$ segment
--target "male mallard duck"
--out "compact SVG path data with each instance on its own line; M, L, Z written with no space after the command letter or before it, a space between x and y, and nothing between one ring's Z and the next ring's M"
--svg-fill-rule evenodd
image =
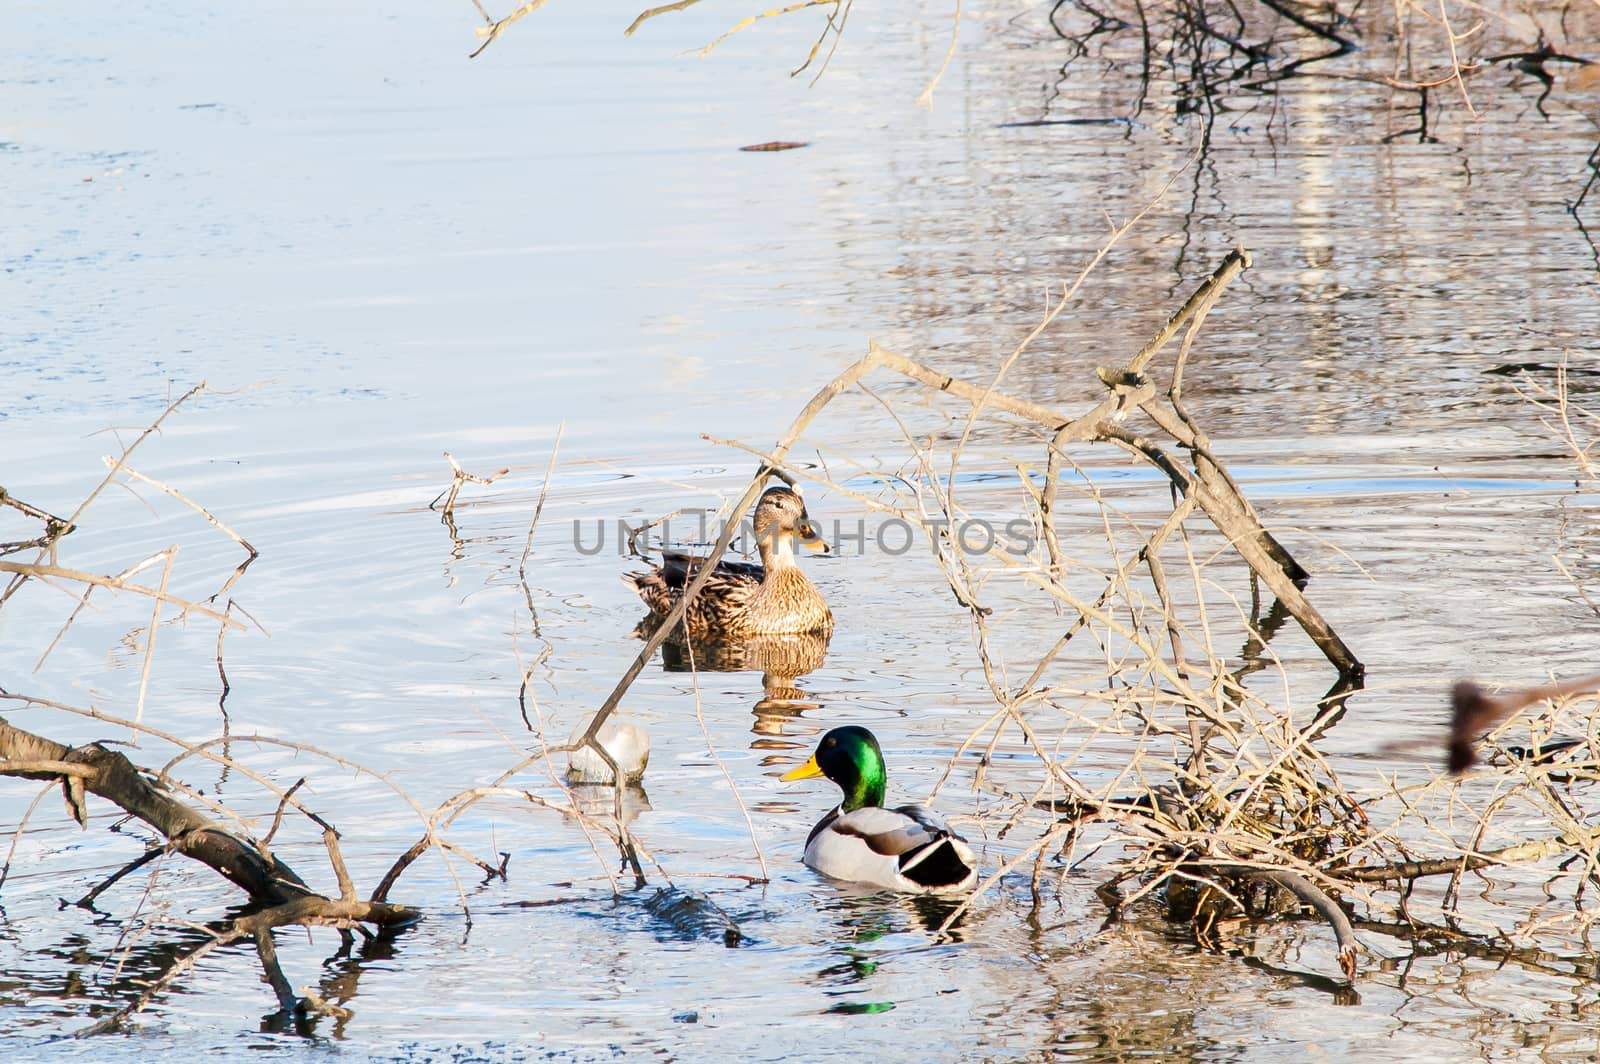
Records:
M753 521L761 564L720 561L687 609L685 617L691 636L738 640L749 636L813 632L831 629L832 614L822 597L797 566L793 546L795 538L812 550L827 551L829 546L815 533L800 495L785 486L767 489L754 508ZM675 552L663 552L663 566L646 573L626 573L622 580L637 591L651 612L658 617L669 612L704 559Z
M804 850L804 864L832 878L868 883L900 891L924 893L957 893L971 890L977 881L976 858L966 841L952 832L939 814L924 805L908 805L893 809L882 808L887 775L879 745L870 730L850 725L828 731L807 763L781 776L785 781L824 776L842 787L844 800L813 827Z

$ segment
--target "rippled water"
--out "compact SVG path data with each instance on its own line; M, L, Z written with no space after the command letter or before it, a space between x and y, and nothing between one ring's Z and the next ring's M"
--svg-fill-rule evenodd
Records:
M620 38L632 9L551 4L468 63L470 6L122 11L89 34L48 5L15 10L4 48L6 237L0 245L0 484L34 505L69 513L104 473L100 460L197 380L224 390L188 403L131 463L204 505L262 551L229 593L264 630L229 635L224 723L211 624L161 626L143 720L193 740L228 733L230 754L337 822L357 885L371 885L421 830L414 810L491 779L536 746L518 698L522 665L540 653L527 711L556 740L583 721L637 652L628 558L574 549L574 532L735 497L753 460L700 434L770 445L817 386L877 340L953 373L985 380L1119 221L1177 181L1007 379L1006 388L1071 410L1099 396L1092 367L1123 362L1236 242L1255 258L1208 320L1185 392L1252 499L1315 575L1312 598L1369 666L1369 685L1323 745L1344 773L1432 771L1373 751L1441 724L1447 681L1468 673L1518 683L1595 668L1595 616L1551 558L1589 582L1600 568L1600 519L1565 446L1521 395L1568 355L1574 399L1596 405L1595 254L1570 215L1595 137L1592 97L1558 90L1539 117L1528 79L1496 67L1472 82L1481 121L1445 106L1424 140L1406 135L1415 96L1310 77L1233 95L1207 138L1160 77L1140 97L1138 39L1114 34L1077 61L1038 8L971 13L931 111L913 103L949 43L943 5L853 12L839 56L812 90L784 76L809 49L816 19L768 20L699 61L684 56L737 16L690 9ZM1026 881L1004 883L945 937L928 933L943 912L823 884L798 863L805 832L833 796L775 778L828 725L864 721L885 741L895 795L921 797L991 703L966 618L924 553L854 549L808 564L840 620L824 663L797 681L812 708L774 709L758 673L645 670L623 705L655 738L638 836L682 887L703 891L744 929L739 948L676 933L630 894L616 901L583 834L559 815L506 799L478 805L451 830L474 853L511 855L506 883L427 857L394 892L428 917L397 941L339 957L333 933L285 934L279 948L289 977L354 1010L303 1035L262 1027L273 1003L251 950L213 955L123 1037L45 1044L123 1000L197 938L166 928L124 940L136 914L205 921L231 899L208 870L167 864L153 894L141 872L103 897L101 918L56 908L140 852L103 806L83 833L48 794L32 817L0 895L0 1027L18 1059L329 1050L376 1058L605 1060L624 1055L766 1059L1336 1059L1367 1051L1437 1060L1543 1048L1556 1058L1593 1052L1597 981L1578 952L1496 963L1368 936L1357 1005L1340 1006L1331 943L1314 925L1266 925L1213 954L1151 917L1103 932L1092 872L1077 871L1031 923ZM104 595L33 674L71 600L37 583L0 611L0 687L130 716L137 705L149 603ZM154 489L100 498L62 548L63 565L113 573L176 543L175 593L209 596L244 553ZM874 398L851 392L817 421L797 459L892 471L906 444ZM1003 513L1025 434L987 426L964 457L966 504ZM277 801L236 770L189 761L179 778L243 813L270 819ZM467 488L453 533L427 505L449 483L446 449L473 473L512 467L495 485ZM1308 640L1287 630L1272 645L1305 700L1332 679ZM125 730L33 709L6 716L64 741L128 737ZM316 832L296 822L275 850L317 885L333 889ZM874 381L922 429L959 433L909 385ZM877 520L845 495L811 491L812 513L849 531ZM558 429L562 438L523 593L517 567ZM969 758L940 792L958 820L980 811ZM250 736L310 743L388 774L379 781ZM1114 498L1149 484L1102 457L1092 475ZM773 881L746 886L761 870L723 770L737 783ZM0 825L18 824L36 791L0 785ZM777 138L811 142L783 154L733 150ZM171 751L148 737L131 756L158 766ZM979 838L990 869L1019 843ZM1099 516L1079 509L1063 528L1092 531ZM557 793L538 769L517 785ZM1376 53L1337 70L1384 68Z

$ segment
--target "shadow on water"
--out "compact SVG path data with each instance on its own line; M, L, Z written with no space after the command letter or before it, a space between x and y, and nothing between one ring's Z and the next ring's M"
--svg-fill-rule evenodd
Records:
M33 949L28 957L26 970L0 970L0 1006L20 1009L47 999L61 1002L61 1007L38 1009L41 1027L60 1019L72 1019L84 1026L119 1007L122 1000L131 999L210 938L202 929L174 928L161 935L134 941L122 955L121 964L109 963L102 943L80 933L67 934L58 941ZM253 953L253 947L246 945L230 948L231 954Z
M316 997L327 1007L323 1010L279 1010L262 1016L259 1029L262 1033L291 1034L306 1038L315 1037L324 1022L332 1025L327 1034L336 1040L345 1041L354 1012L347 1007L358 996L360 979L370 970L383 968L400 956L397 935L381 934L356 938L346 933L338 950L324 961L316 988Z
M0 972L0 1007L26 1007L37 1012L40 1026L55 1027L63 1019L80 1028L112 1014L176 968L184 965L191 954L213 941L212 934L228 929L222 921L199 926L162 925L158 934L147 934L135 921L111 954L88 936L72 935L33 952L27 972ZM257 1029L263 1033L316 1037L322 1024L332 1022L331 1037L343 1040L353 1012L345 1007L358 996L361 977L374 966L382 967L400 955L397 933L356 936L342 932L339 947L322 962L323 971L311 991L327 1010L279 1009L262 1015ZM227 945L208 955L207 962L229 972L241 968L259 972L260 962L254 944L247 940ZM205 980L191 975L160 995L174 1011L183 1011L183 999L205 989ZM42 998L62 1001L61 1009L36 1009ZM281 930L276 937L305 936L304 929ZM108 918L99 922L113 927L126 922ZM51 958L54 963L40 968L42 958Z
M1234 86L1265 96L1275 95L1283 83L1317 74L1362 81L1418 95L1418 126L1384 139L1416 134L1421 143L1438 143L1427 131L1430 84L1408 84L1370 67L1355 36L1356 22L1335 4L1325 7L1326 21L1317 21L1276 0L1258 0L1265 13L1229 4L1199 2L1154 6L1137 3L1120 15L1080 0L1056 0L1047 18L1050 29L1070 51L1042 105L1047 115L1075 74L1074 65L1108 56L1126 68L1138 62L1138 91L1130 117L1094 121L1132 121L1147 107L1155 66L1159 63L1174 82L1173 108L1177 116L1200 115L1210 124L1219 114L1237 110L1226 94ZM1528 76L1540 88L1532 107L1542 119L1552 117L1544 106L1557 85L1549 63L1583 67L1590 61L1555 49L1540 32L1536 47L1480 57L1462 56L1462 62L1502 65ZM1346 69L1326 72L1319 67L1348 56L1354 62ZM1308 36L1329 46L1304 56ZM1068 120L1041 120L1008 125L1065 124ZM1157 47L1157 40L1171 43L1169 48Z
M618 798L615 788L610 783L578 782L568 782L568 790L572 800L583 815L603 824L614 824ZM621 792L621 819L624 826L631 825L639 815L651 811L652 806L648 795L639 781L626 783ZM564 821L569 818L570 814L563 814Z
M1276 966L1257 956L1242 954L1238 958L1246 967L1275 976L1291 980L1304 987L1327 995L1332 1004L1340 1006L1355 1006L1361 1004L1361 994L1348 982L1312 972Z
M1272 641L1292 618L1282 601L1273 597L1263 614L1256 581L1251 579L1252 598L1245 641L1239 652L1240 666L1231 673L1232 682L1242 691L1246 677L1254 673L1275 667L1277 662L1268 649ZM1312 741L1339 723L1348 711L1349 700L1365 688L1364 677L1340 675L1316 703L1318 710L1318 724L1313 732L1307 735L1307 741Z

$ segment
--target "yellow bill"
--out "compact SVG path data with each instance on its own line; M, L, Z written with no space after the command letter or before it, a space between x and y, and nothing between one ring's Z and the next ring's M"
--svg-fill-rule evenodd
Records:
M784 781L789 781L822 776L823 771L818 764L814 754L806 763L786 773L780 779Z

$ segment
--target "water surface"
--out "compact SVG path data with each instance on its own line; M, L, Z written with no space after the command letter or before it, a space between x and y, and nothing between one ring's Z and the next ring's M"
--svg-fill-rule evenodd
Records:
M1255 261L1209 318L1185 393L1264 516L1315 574L1313 599L1369 666L1369 686L1322 745L1351 778L1433 772L1431 761L1372 753L1443 723L1445 685L1463 673L1520 683L1594 668L1595 615L1552 559L1589 581L1600 563L1595 495L1575 489L1576 465L1524 394L1568 357L1574 399L1595 406L1594 253L1570 213L1594 139L1591 100L1560 91L1535 112L1536 88L1510 74L1473 83L1481 121L1444 107L1426 138L1402 136L1415 98L1307 78L1234 95L1222 121L1179 118L1172 84L1141 85L1126 36L1079 62L1038 9L971 12L931 110L913 102L947 48L944 6L853 12L841 54L812 89L785 76L810 47L816 19L767 20L700 61L684 56L736 16L692 9L620 38L632 9L550 5L468 63L471 6L125 11L90 34L43 3L16 9L5 47L7 237L0 249L0 483L37 506L69 513L104 473L100 460L199 379L225 391L188 403L132 462L206 506L262 551L230 594L265 629L227 637L225 722L211 624L162 624L143 719L194 741L229 732L229 752L338 823L356 883L371 885L421 830L416 811L478 784L582 722L636 653L637 604L617 577L637 562L573 548L574 524L641 520L737 497L754 461L700 434L769 446L816 388L876 340L950 372L985 381L1119 222L1177 181L1007 378L1005 388L1071 410L1099 397L1093 367L1124 361L1237 242ZM575 824L508 798L475 806L451 836L474 853L511 855L506 883L427 857L393 895L429 914L397 942L339 957L332 932L281 936L285 970L354 1011L299 1034L262 1023L273 1004L249 950L213 955L123 1037L45 1044L124 1000L194 938L168 926L123 939L146 918L215 920L231 898L208 871L170 863L105 895L100 919L57 908L140 852L106 807L79 833L51 795L32 814L3 890L0 1027L25 1059L247 1051L389 1059L793 1058L1286 1060L1380 1050L1421 1060L1544 1049L1554 1058L1592 1053L1596 984L1577 947L1501 963L1366 935L1359 1005L1338 1005L1332 945L1314 924L1268 924L1211 953L1150 914L1105 932L1092 869L1071 870L1031 922L1026 879L1006 880L947 936L929 933L941 913L824 884L798 863L805 832L833 795L775 780L829 725L865 722L885 741L896 796L929 794L950 755L993 707L964 613L924 553L850 549L810 567L841 621L823 664L797 681L808 707L772 708L759 673L645 670L623 705L655 738L638 836L682 888L703 891L745 930L739 948L672 934L631 895L618 900ZM104 595L33 674L71 600L37 583L0 611L0 686L130 716L137 702L149 603ZM244 552L169 498L115 488L62 546L63 565L112 573L177 543L172 590L198 598L218 590ZM874 397L851 392L813 425L797 461L893 472L908 448ZM1014 458L1043 463L1036 439L995 422L973 436L957 487L973 511L1014 511ZM1021 844L986 835L968 757L939 793L994 868ZM183 782L264 820L277 800L236 771L189 761ZM1288 629L1273 642L1301 713L1333 677L1310 642ZM1134 513L1156 513L1149 476L1111 455L1084 454L1096 484ZM908 384L873 379L914 427L950 443L962 423ZM65 742L128 738L108 725L29 709L7 717ZM444 451L497 483L468 489L453 532L426 505L450 482ZM316 832L297 822L275 849L318 886L334 889ZM812 489L812 512L851 531L880 519L844 495ZM560 446L523 591L517 568L558 430ZM249 736L306 743L370 765L384 781ZM1125 748L1112 736L1076 766L1091 781L1115 772ZM1087 552L1100 516L1076 495L1062 528ZM18 824L36 789L0 787L1 823ZM1055 634L1021 632L997 649L1016 664ZM724 770L742 795L772 882L749 886L761 867ZM518 702L523 666L548 645L526 705ZM738 153L741 144L808 140L792 153ZM171 750L148 737L131 757L158 766ZM994 607L1021 606L1021 590L996 584ZM1245 595L1240 572L1224 560L1214 575ZM516 784L560 794L538 767Z

